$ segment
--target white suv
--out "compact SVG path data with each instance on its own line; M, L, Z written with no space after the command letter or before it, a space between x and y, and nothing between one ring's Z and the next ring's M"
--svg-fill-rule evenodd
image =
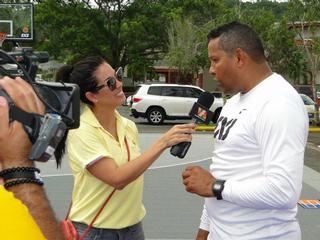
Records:
M315 102L308 96L304 94L300 94L301 97L306 107L308 114L309 118L309 122L311 123L316 121L315 114Z
M132 98L131 113L136 118L140 117L147 118L150 124L162 124L165 119L190 119L189 115L188 115L193 105L198 99L200 95L204 90L196 86L189 85L167 84L142 84ZM214 102L210 109L214 114L212 121L215 123L219 117L224 101L222 97L218 98L216 96ZM217 92L212 94L217 96Z

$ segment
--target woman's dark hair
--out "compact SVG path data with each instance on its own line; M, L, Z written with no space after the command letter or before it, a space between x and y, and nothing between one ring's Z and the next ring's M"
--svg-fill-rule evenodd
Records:
M101 64L106 61L102 58L97 56L91 56L93 57L88 57L78 62L73 65L67 65L62 67L57 71L56 76L56 81L68 83L73 83L78 85L80 89L80 97L81 101L92 106L92 102L86 98L85 93L89 91L94 92L98 91L97 86L97 82L94 73Z
M80 97L81 101L87 104L92 105L93 103L86 98L85 93L89 91L92 92L98 92L97 86L97 82L94 73L101 64L105 62L103 58L95 56L92 57L88 57L78 62L72 66L68 65L62 67L57 71L56 76L56 81L58 82L73 83L78 85L80 89ZM57 163L58 168L61 164L62 157L65 152L65 144L68 132L67 130L64 136L58 145L54 153Z

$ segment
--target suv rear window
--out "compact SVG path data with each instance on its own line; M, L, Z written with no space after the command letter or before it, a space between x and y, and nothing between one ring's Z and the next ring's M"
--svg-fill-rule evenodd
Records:
M203 91L193 88L189 87L169 86L150 86L148 90L147 94L152 95L162 96L181 97L198 98L202 92Z
M185 90L185 97L194 98L199 98L200 94L201 96L202 91L198 89L186 87Z
M184 92L182 87L178 87L172 86L174 87L163 87L162 92L162 96L169 96L178 97L182 97L184 96Z
M141 85L138 85L136 88L134 93L132 94L135 95L141 87Z
M162 94L161 95L162 90L162 87L156 86L152 86L150 87L149 88L147 94L152 95L156 95L161 96Z

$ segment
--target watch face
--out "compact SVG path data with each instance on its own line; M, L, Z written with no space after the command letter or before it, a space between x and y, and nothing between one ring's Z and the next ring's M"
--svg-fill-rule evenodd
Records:
M220 200L222 199L222 193L224 186L224 182L226 181L222 180L216 180L214 184L213 185L212 189L213 193L219 201Z
M218 183L215 183L213 186L213 190L215 191L219 191L221 187L222 186Z

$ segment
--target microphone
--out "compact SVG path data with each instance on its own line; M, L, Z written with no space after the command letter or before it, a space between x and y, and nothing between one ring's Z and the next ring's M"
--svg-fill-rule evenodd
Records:
M214 97L211 93L207 92L203 92L199 97L197 101L198 102L195 102L192 108L189 113L189 115L192 119L192 122L196 123L200 123L209 124L210 120L212 120L213 116L213 111L212 113L209 109L212 105L214 101ZM176 156L180 158L184 158L191 144L191 142L182 142L180 143L175 145L171 147L170 152L173 156Z

